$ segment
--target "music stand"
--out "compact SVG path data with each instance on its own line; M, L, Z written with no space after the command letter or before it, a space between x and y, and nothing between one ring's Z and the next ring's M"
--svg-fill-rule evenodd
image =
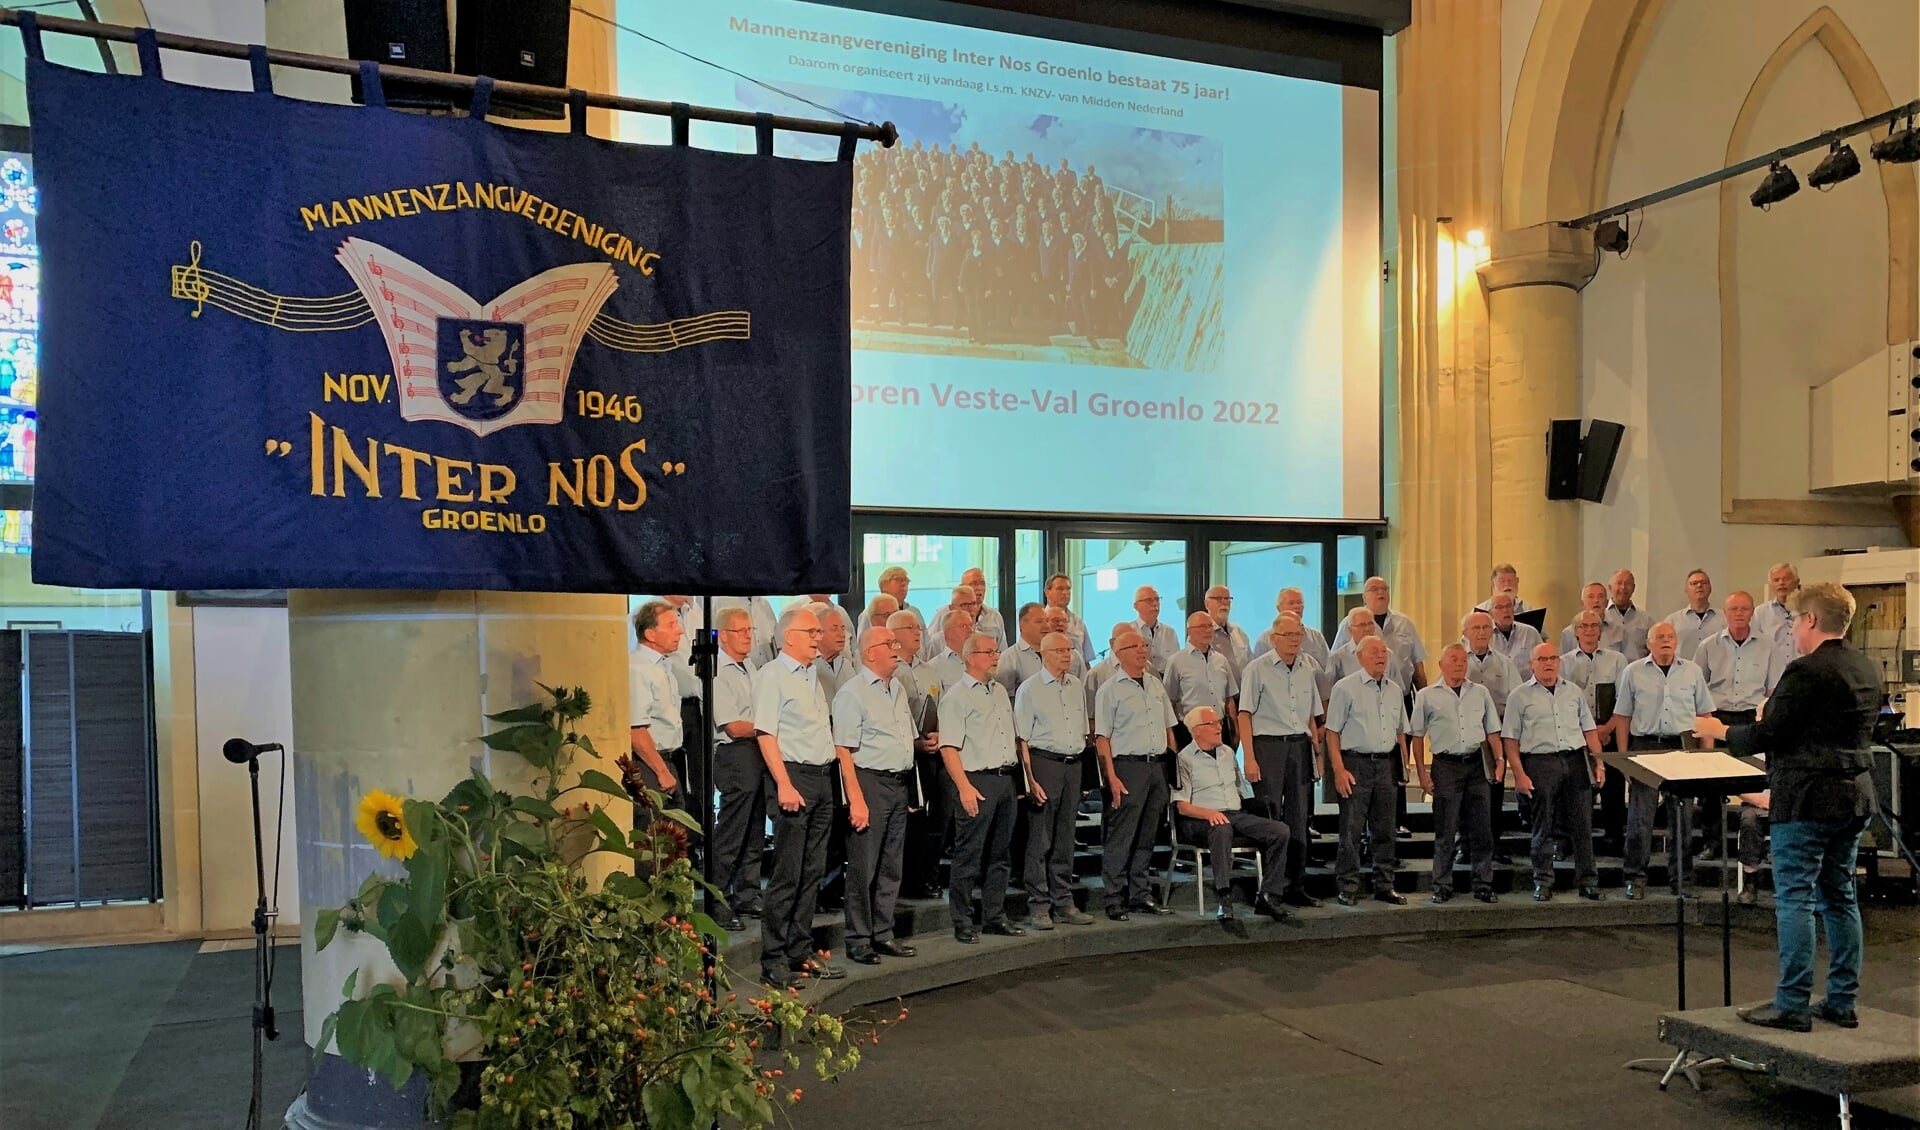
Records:
M1690 849L1688 802L1711 797L1724 805L1726 796L1765 789L1767 781L1765 770L1718 750L1698 751L1651 751L1603 754L1602 761L1628 778L1659 790L1669 803L1669 870L1674 891L1676 942L1676 1011L1686 1011L1686 903L1685 858ZM1758 1067L1733 1059L1712 1059L1686 1064L1684 1052L1670 1061L1663 1057L1633 1060L1626 1065L1631 1070L1665 1070L1659 1086L1664 1090L1675 1072L1683 1072L1697 1091L1702 1088L1697 1069L1719 1063L1750 1070ZM1727 884L1727 867L1721 869L1721 919L1724 1005L1731 1006L1730 893Z

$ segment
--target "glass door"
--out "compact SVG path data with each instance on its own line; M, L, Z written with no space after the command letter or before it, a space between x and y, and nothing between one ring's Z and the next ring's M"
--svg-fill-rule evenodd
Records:
M1140 618L1135 605L1136 595L1142 587L1152 587L1160 597L1159 619L1174 627L1176 637L1184 637L1183 626L1188 610L1186 540L1178 537L1157 537L1145 532L1140 536L1064 537L1060 539L1060 569L1073 585L1070 607L1086 624L1097 657L1105 655L1112 626Z

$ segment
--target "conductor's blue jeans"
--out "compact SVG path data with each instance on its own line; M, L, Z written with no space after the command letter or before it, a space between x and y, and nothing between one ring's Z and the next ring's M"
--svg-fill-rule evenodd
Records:
M1771 834L1780 974L1773 1005L1782 1011L1803 1012L1810 1008L1815 952L1815 914L1825 922L1830 956L1825 999L1832 1008L1845 1011L1855 1009L1863 951L1861 920L1855 894L1854 869L1865 822L1862 818L1843 821L1797 821L1772 824Z

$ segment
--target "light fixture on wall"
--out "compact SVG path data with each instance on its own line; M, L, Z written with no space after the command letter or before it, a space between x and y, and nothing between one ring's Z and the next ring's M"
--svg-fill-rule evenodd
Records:
M1807 185L1816 189L1825 190L1858 174L1861 168L1857 155L1850 145L1836 139L1826 157L1807 176Z
M1771 164L1768 174L1750 196L1751 204L1765 211L1772 205L1790 197L1799 191L1800 185L1797 177L1790 168L1778 161Z
M1913 163L1920 160L1920 117L1909 115L1905 129L1892 131L1888 137L1871 145L1870 154L1875 160L1887 163Z

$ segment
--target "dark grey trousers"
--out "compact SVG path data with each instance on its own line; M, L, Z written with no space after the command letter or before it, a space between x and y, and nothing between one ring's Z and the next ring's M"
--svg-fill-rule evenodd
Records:
M1108 911L1123 910L1146 903L1151 897L1151 856L1165 814L1169 793L1166 780L1158 759L1140 758L1116 758L1114 764L1120 781L1128 791L1117 809L1109 802L1103 810L1103 904Z
M1289 826L1285 823L1239 810L1223 812L1228 818L1228 824L1214 825L1202 819L1180 816L1177 823L1183 842L1201 845L1208 850L1214 890L1223 903L1231 886L1232 850L1236 838L1250 842L1260 849L1263 872L1262 894L1275 903L1283 898L1288 886L1284 865L1290 834Z
M968 817L950 775L946 785L954 826L953 846L950 867L949 903L952 922L956 927L972 923L972 899L977 889L981 897L983 922L990 924L1007 919L1006 897L1011 875L1010 853L1017 800L1011 775L968 772L968 781L982 796L976 816Z
M1045 804L1029 812L1024 869L1024 881L1031 913L1071 912L1075 907L1073 896L1074 876L1075 828L1080 798L1082 766L1077 762L1067 764L1030 750L1030 766L1035 782L1047 797Z
M716 817L710 881L719 889L726 904L736 913L757 908L761 903L760 884L765 843L767 770L755 740L724 742L715 748L715 778L720 800Z
M1434 756L1430 768L1433 786L1434 851L1432 885L1435 890L1452 891L1456 839L1463 833L1468 845L1473 890L1490 890L1493 882L1492 839L1489 803L1490 789L1480 754L1463 759Z
M1523 767L1532 783L1530 860L1533 883L1552 886L1554 841L1561 836L1572 840L1577 886L1597 886L1597 868L1594 860L1592 830L1594 792L1589 758L1584 750L1571 752L1523 754Z
M820 879L825 869L828 834L834 817L832 778L834 765L810 766L790 762L786 766L791 782L805 802L799 811L791 814L778 807L776 786L770 774L765 782L766 806L773 819L774 833L771 874L764 899L761 963L765 974L781 975L813 957L812 929Z
M1627 785L1626 824L1623 849L1623 876L1626 881L1644 884L1647 878L1652 836L1658 811L1664 801L1661 793L1654 787L1629 779ZM1682 749L1681 739L1637 735L1630 738L1629 751L1657 751ZM1686 878L1690 880L1692 873L1692 849L1690 844L1681 844L1676 854ZM1669 876L1669 884L1677 880L1678 876ZM1670 827L1670 834L1678 830Z
M1342 891L1357 892L1360 887L1360 842L1363 832L1370 838L1372 861L1372 887L1376 891L1391 890L1397 865L1395 792L1400 789L1396 777L1396 755L1382 758L1353 756L1344 758L1345 767L1355 778L1354 791L1340 802L1340 839L1336 861L1337 878Z
M902 879L909 785L895 776L856 767L856 775L868 812L868 826L864 831L848 829L848 864L845 899L846 942L849 952L893 939L895 910Z
M1304 873L1308 838L1306 834L1313 804L1313 749L1305 735L1290 737L1256 735L1253 740L1253 753L1262 778L1255 786L1256 794L1265 797L1272 813L1290 830L1285 859L1285 870L1290 886L1300 882Z

